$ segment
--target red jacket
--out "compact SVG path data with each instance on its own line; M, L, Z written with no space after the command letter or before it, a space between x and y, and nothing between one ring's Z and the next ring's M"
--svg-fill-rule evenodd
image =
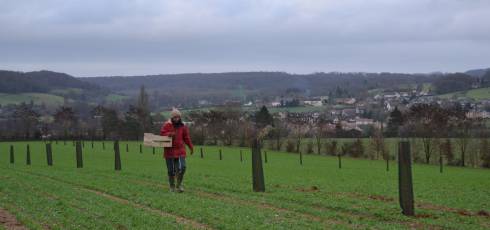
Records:
M186 152L185 143L192 151L193 145L190 138L189 131L188 127L184 125L180 127L175 128L171 122L172 121L166 121L162 127L160 133L161 136L171 136L171 134L175 134L172 138L172 147L164 147L164 158L177 158L181 156L186 156Z

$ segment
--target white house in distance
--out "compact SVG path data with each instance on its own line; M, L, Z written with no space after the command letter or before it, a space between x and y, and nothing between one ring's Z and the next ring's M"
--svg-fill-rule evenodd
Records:
M253 102L251 101L250 101L246 103L242 106L249 107L253 106Z
M354 120L357 126L364 125L370 125L374 124L374 123L373 119L363 118L356 117L355 120Z
M356 103L356 99L354 98L337 98L336 100L335 98L335 102L338 104L341 104L352 105Z
M322 100L306 100L308 101L303 101L304 105L308 105L316 107L320 107L324 105L323 104Z
M281 102L275 101L273 102L271 102L271 106L274 107L280 107L281 106Z

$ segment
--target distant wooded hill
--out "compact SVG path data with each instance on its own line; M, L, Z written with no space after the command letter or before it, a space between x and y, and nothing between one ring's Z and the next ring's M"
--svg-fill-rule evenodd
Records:
M490 68L485 68L483 69L474 69L466 71L465 74L475 77L483 77L486 73L490 71Z
M105 77L97 77L83 78L83 80L92 83L103 86L116 91L135 91L142 85L151 90L155 89L162 92L171 92L184 90L195 91L215 91L232 90L238 93L240 91L259 91L261 95L284 95L290 92L301 91L313 95L327 95L338 90L352 94L356 94L367 89L382 88L393 88L409 84L420 84L434 81L439 76L432 75L389 73L319 73L302 75L279 72L234 72L230 73L207 73L160 75L119 77L121 76Z
M68 98L82 100L93 98L103 95L108 95L108 90L103 87L84 81L64 73L48 71L20 72L0 70L0 93L7 94L38 93L62 96Z
M337 72L306 74L292 74L281 72L243 72L175 74L138 76L120 76L83 78L82 80L108 88L117 92L135 95L143 84L156 103L156 107L181 104L193 106L199 100L204 99L216 103L221 103L226 100L250 100L292 95L346 97L357 97L362 98L366 97L369 91L375 89L379 90L398 91L413 89L421 90L425 86L430 85L432 94L440 94L471 89L483 82L483 78L480 74L487 69L472 70L467 73L443 73L421 74L385 73L341 73Z
M59 96L80 101L95 103L103 103L109 101L130 99L124 95L134 96L138 93L141 86L145 87L155 108L180 105L191 106L197 105L198 101L206 100L212 103L221 103L225 101L236 100L244 101L282 96L319 96L367 98L369 91L401 91L411 89L421 89L425 86L431 86L432 93L443 94L466 90L480 86L488 86L490 82L490 73L480 70L471 70L464 73L455 73L445 74L439 73L425 74L381 73L341 73L337 72L306 74L292 74L281 72L245 72L211 73L169 74L165 75L90 77L76 78L67 74L49 71L24 72L0 71L0 93L5 96L3 104L13 101L26 101L18 97L11 100L5 95L12 97L24 93L39 93Z

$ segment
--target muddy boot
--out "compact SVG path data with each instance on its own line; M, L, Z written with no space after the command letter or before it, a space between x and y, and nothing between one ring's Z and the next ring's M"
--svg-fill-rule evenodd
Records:
M175 192L175 187L176 189L175 182L175 177L173 176L169 176L169 191L171 192Z
M180 193L184 192L184 188L182 183L183 179L183 175L182 174L178 174L177 179L177 191Z

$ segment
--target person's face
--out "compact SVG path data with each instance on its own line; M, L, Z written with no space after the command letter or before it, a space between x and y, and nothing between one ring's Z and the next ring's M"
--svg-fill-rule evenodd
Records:
M171 118L172 122L174 122L175 123L180 121L181 119L181 117L180 116L176 116Z

